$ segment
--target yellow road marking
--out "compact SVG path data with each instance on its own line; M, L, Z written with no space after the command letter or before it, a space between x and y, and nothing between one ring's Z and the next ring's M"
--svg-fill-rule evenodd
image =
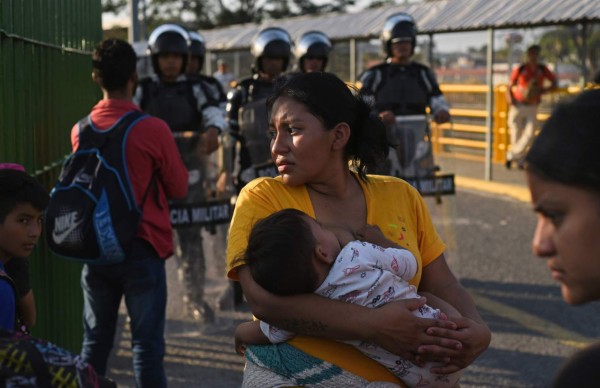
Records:
M595 341L595 339L589 338L578 333L567 329L550 321L541 318L527 312L490 299L474 291L470 290L470 292L478 306L506 319L516 322L526 328L537 332L554 339L563 345L579 349L586 347Z

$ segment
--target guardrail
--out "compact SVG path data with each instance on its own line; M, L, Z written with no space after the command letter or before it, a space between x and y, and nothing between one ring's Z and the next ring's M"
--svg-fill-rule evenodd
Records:
M440 125L432 124L432 141L434 153L467 159L485 161L486 138L487 128L485 123L489 113L485 108L485 101L488 85L482 85L444 84L439 86L450 103L451 109L452 122ZM493 95L494 101L493 107L492 152L492 163L504 163L506 159L505 155L510 142L510 138L507 126L508 104L506 100L507 85L503 84L495 87ZM538 128L548 117L552 108L558 101L566 96L580 92L582 88L576 87L558 89L543 96L537 116L538 122Z

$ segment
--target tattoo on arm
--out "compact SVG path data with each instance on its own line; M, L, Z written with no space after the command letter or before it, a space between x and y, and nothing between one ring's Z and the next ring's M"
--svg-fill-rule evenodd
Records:
M286 320L281 323L281 326L287 330L297 333L306 335L317 334L323 333L327 331L328 326L322 322L318 321L313 321L302 319L289 319L291 320Z

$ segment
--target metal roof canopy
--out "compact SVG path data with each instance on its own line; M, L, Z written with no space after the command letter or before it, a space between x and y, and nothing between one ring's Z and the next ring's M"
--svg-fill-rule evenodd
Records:
M303 33L310 30L320 30L327 34L332 41L355 39L367 39L378 38L386 18L395 12L406 12L412 15L417 23L419 34L425 34L459 32L529 27L564 24L571 24L600 21L600 1L595 0L443 0L439 1L414 3L368 9L355 13L335 13L318 16L312 15L284 19L270 20L260 24L246 24L230 26L225 28L200 31L205 36L208 50L236 50L249 48L253 36L263 28L277 26L286 29L295 40Z

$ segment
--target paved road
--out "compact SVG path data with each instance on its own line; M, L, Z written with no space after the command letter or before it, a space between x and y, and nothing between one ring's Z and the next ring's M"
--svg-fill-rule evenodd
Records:
M558 287L549 276L542 261L533 257L530 250L530 240L535 221L530 204L507 197L460 189L456 196L445 197L441 206L428 199L435 224L448 245L447 257L452 269L472 293L485 319L493 330L492 346L465 373L461 383L462 388L479 387L545 387L562 360L597 337L600 324L600 307L598 303L576 308L568 306L562 301ZM240 387L243 362L233 351L232 333L237 323L249 317L249 312L217 311L217 324L202 327L186 319L182 313L178 295L179 291L173 261L168 264L169 280L169 293L166 366L170 387ZM129 339L127 330L120 333L116 355L111 363L110 374L123 387L133 386L131 377ZM213 262L209 276L210 303L216 306L218 296L227 284L218 276L217 266Z
M543 261L536 258L531 254L530 242L535 223L535 217L530 204L504 197L461 189L456 197L450 197L440 206L431 206L434 221L449 246L448 259L450 266L473 295L480 310L493 332L492 344L488 351L469 368L461 382L461 387L545 387L564 358L597 337L600 324L600 307L598 303L576 308L566 305L561 298L559 288L550 277Z

